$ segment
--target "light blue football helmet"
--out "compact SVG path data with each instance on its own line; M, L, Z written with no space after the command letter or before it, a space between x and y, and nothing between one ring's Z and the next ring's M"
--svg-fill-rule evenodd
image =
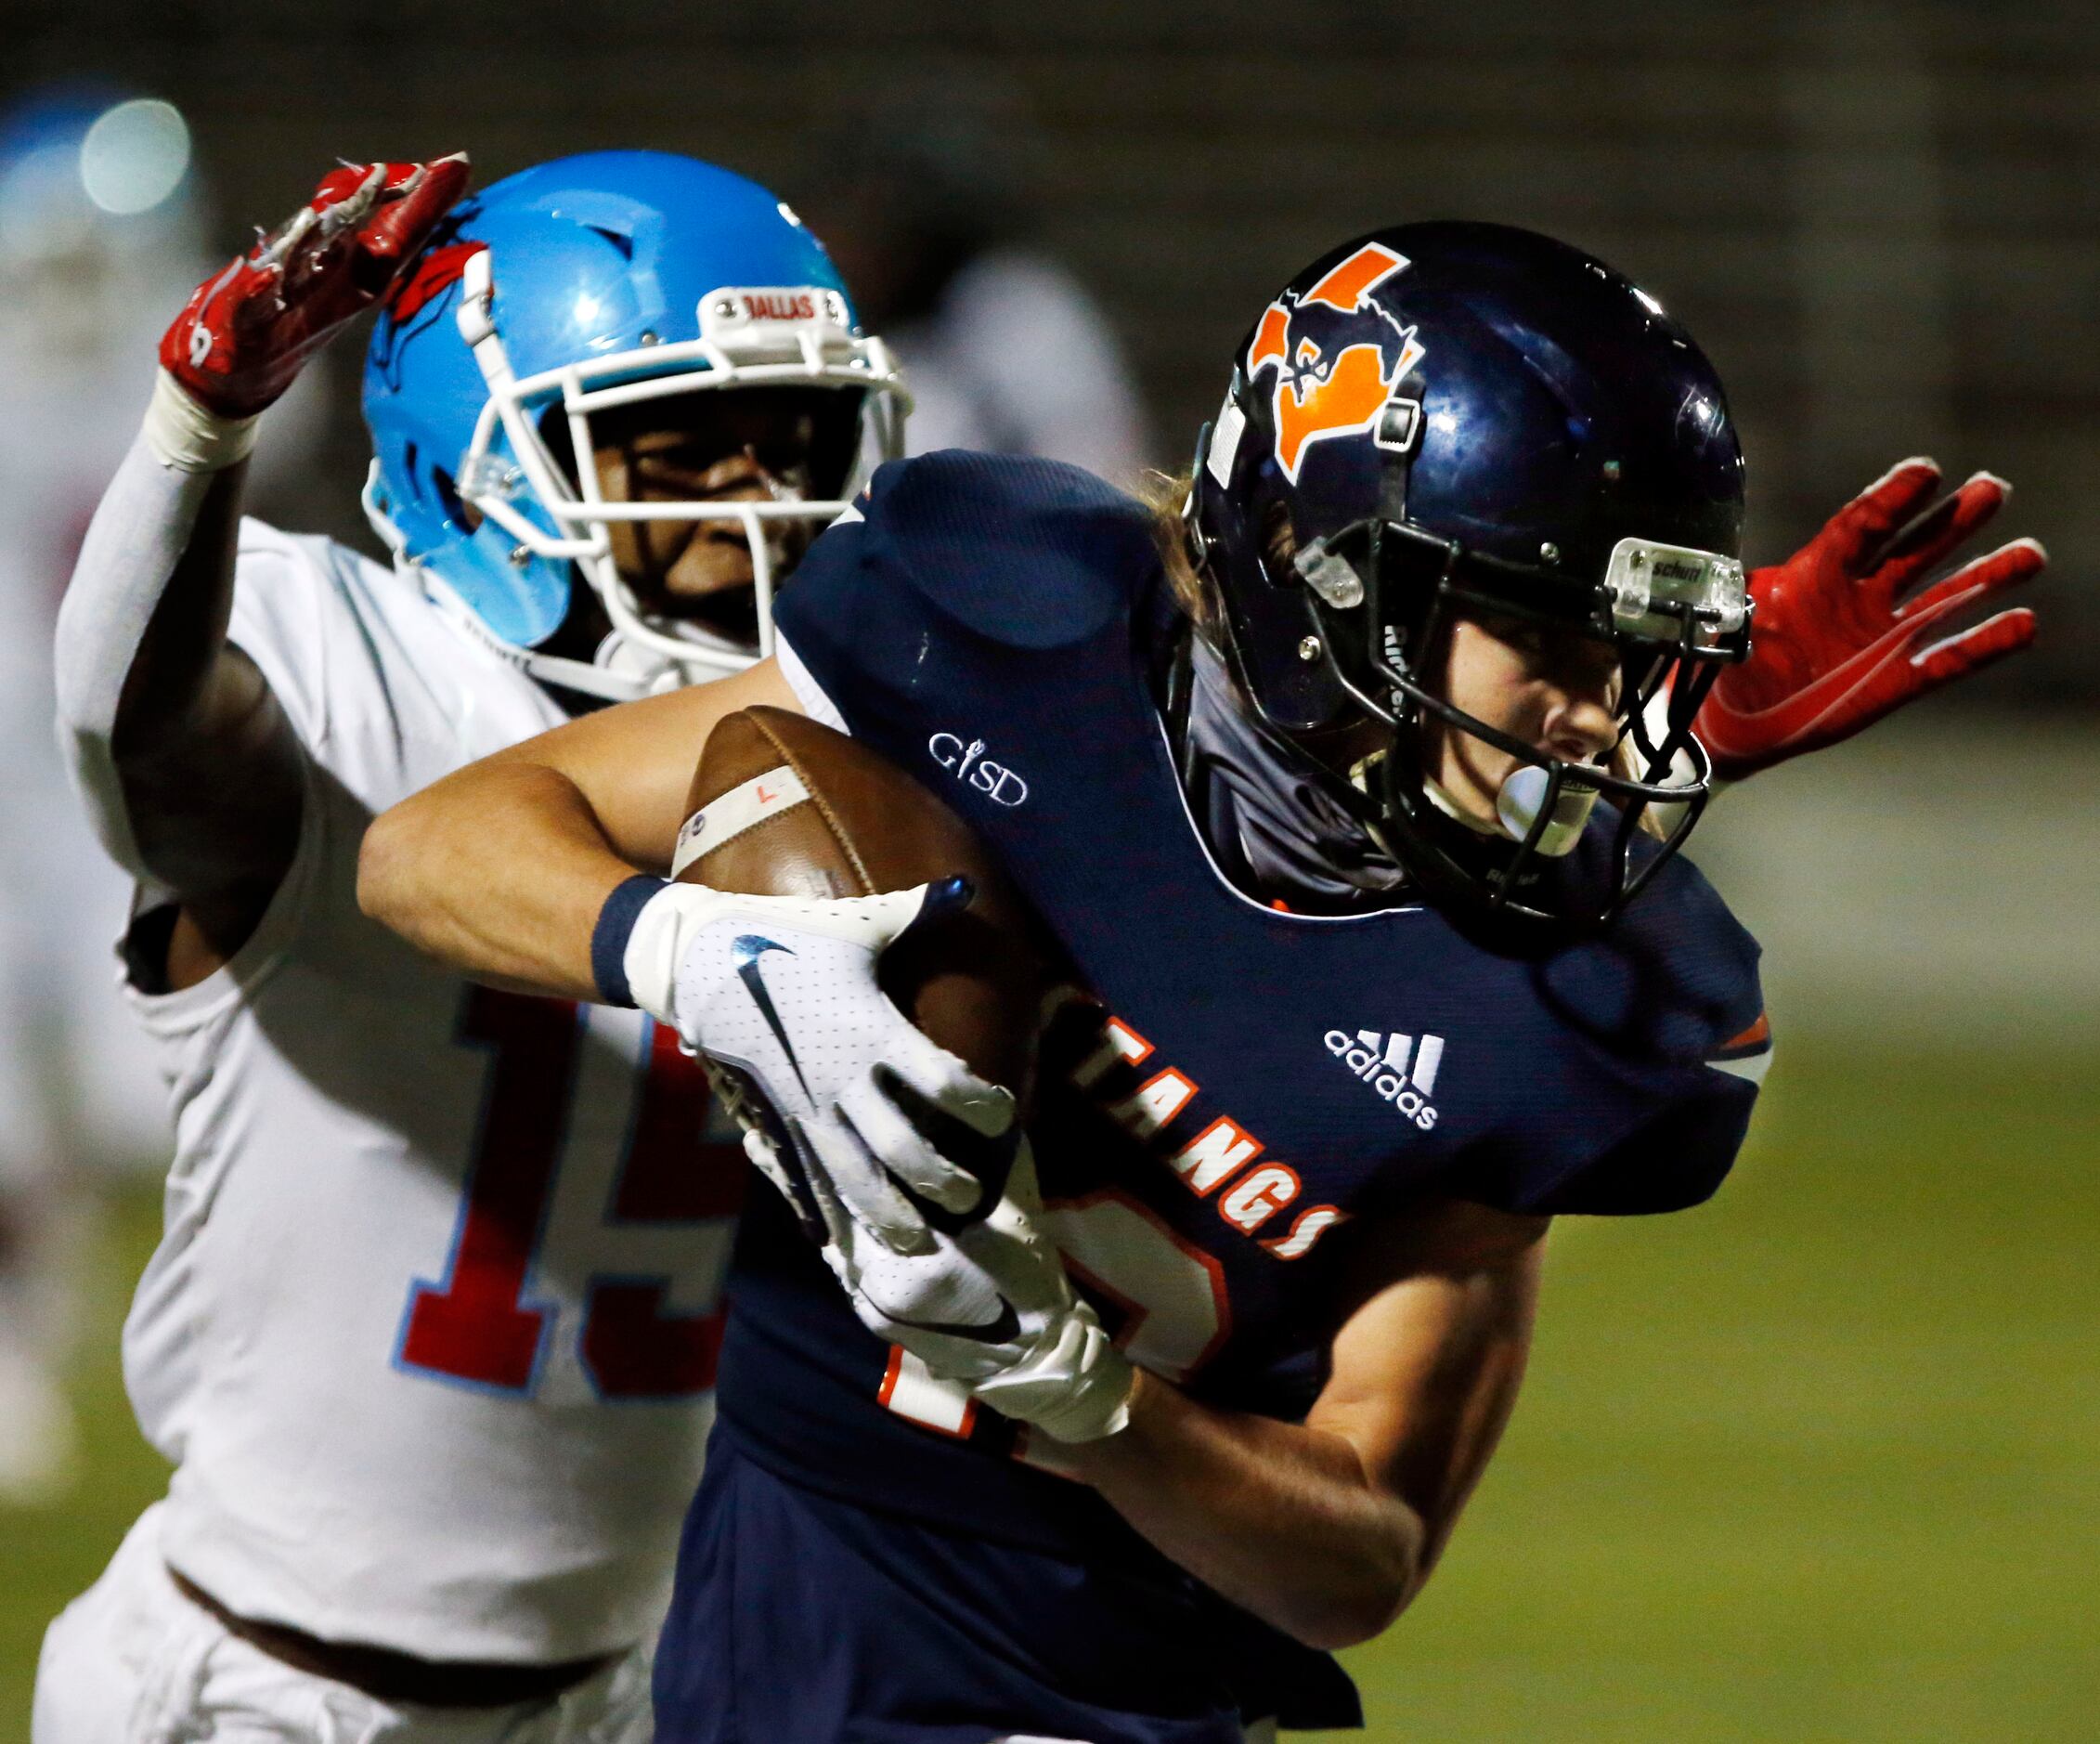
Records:
M608 503L591 464L565 465L556 452L590 456L592 414L646 400L753 386L816 387L853 396L856 453L901 454L907 399L887 348L861 333L845 285L820 244L784 202L745 178L693 159L646 150L570 156L509 176L460 204L400 276L381 312L368 352L362 401L375 452L364 502L374 527L434 601L519 665L552 682L621 698L737 670L771 651L775 566L764 526L785 519L822 527L844 510L857 483L849 469L823 500ZM646 612L612 559L609 527L616 520L738 522L751 548L757 595L756 646L708 625ZM564 622L578 576L602 597L615 632L592 665L532 653Z

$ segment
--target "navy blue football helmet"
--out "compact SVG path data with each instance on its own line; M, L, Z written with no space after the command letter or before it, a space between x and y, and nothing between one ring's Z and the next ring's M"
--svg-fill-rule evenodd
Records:
M1704 354L1653 297L1593 257L1548 238L1505 226L1441 222L1382 229L1337 248L1302 273L1269 305L1244 344L1218 419L1201 436L1186 517L1193 553L1222 595L1224 651L1259 723L1294 744L1372 719L1393 729L1388 752L1331 785L1429 891L1533 918L1602 922L1626 904L1691 830L1706 799L1711 770L1689 726L1720 664L1747 656L1749 612L1739 553L1744 465L1719 382ZM1471 611L1544 623L1612 642L1623 660L1618 743L1595 764L1553 757L1451 706L1433 676L1453 615ZM1522 760L1502 787L1498 839L1457 830L1425 777L1422 730L1433 718ZM1570 898L1551 865L1581 842L1600 795L1619 810L1608 871ZM1660 852L1636 842L1648 815L1671 820Z

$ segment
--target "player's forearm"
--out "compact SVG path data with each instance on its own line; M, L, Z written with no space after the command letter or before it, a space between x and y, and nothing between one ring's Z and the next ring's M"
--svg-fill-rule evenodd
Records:
M1310 1644L1332 1648L1370 1638L1387 1626L1425 1581L1511 1414L1528 1349L1546 1222L1457 1203L1418 1207L1399 1226L1365 1236L1363 1297L1329 1347L1329 1379L1303 1425L1215 1410L1141 1374L1125 1431L1069 1448L1039 1438L1031 1447L1069 1475L1092 1484L1164 1553L1238 1603Z
M1391 1623L1420 1582L1429 1531L1411 1506L1371 1484L1355 1447L1341 1435L1204 1406L1150 1374L1141 1374L1127 1429L1101 1440L1069 1447L1038 1436L1033 1455L1064 1474L1091 1485L1166 1555L1236 1603L1309 1645L1332 1650L1370 1639Z
M225 637L231 608L238 524L255 418L216 418L195 404L163 373L159 377L139 433L97 506L60 609L57 653L60 720L79 733L134 738L183 724L202 696Z
M183 867L165 864L164 820L205 812L213 794L263 791L272 773L238 767L240 752L253 744L253 701L240 683L222 683L245 462L190 467L169 459L170 436L150 417L97 504L60 610L54 652L59 735L97 832L119 863L185 892ZM210 830L205 857L225 861L234 828ZM295 808L298 791L294 761L288 801ZM256 855L226 869L239 876Z
M497 760L459 772L381 815L368 829L359 857L358 900L367 914L475 980L528 992L581 999L599 998L590 951L593 930L610 892L636 870L612 851L597 818L575 784L557 771L529 761Z
M134 656L123 674L112 736L120 759L136 763L173 736L197 735L212 710L214 674L227 644L234 594L239 524L244 498L248 462L195 479L174 506L181 525L168 528L167 542L181 541L172 565L162 579ZM68 596L70 600L102 583L103 575L88 570L89 562L122 563L130 555L98 548L92 531ZM136 540L143 530L133 526L124 536Z

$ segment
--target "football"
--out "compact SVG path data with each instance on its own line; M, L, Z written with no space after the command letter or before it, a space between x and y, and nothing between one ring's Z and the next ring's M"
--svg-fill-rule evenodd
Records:
M919 926L883 954L883 989L925 1034L1026 1104L1044 997L1051 985L1052 947L1030 906L977 834L939 798L883 756L853 738L791 711L758 706L724 718L707 738L691 788L672 868L674 879L742 893L836 898L898 891L960 875L970 882L970 901Z

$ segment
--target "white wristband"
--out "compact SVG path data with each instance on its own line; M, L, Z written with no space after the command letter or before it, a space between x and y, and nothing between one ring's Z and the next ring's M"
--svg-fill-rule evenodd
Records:
M226 418L206 410L163 369L159 371L141 433L149 449L163 467L188 474L201 475L224 470L247 458L253 449L260 413L241 418Z

